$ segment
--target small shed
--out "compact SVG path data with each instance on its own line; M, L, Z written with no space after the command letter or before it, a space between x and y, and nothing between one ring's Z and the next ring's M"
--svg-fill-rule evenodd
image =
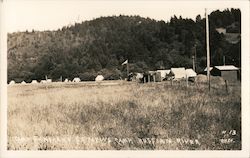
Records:
M220 76L224 79L228 81L234 82L238 80L238 76L237 78L238 74L239 68L236 67L232 65L225 65L223 66L214 66L214 67L211 71L211 75L216 76Z
M181 67L182 68L171 68L170 73L171 74L173 75L175 80L185 79L186 77L186 73L185 68Z

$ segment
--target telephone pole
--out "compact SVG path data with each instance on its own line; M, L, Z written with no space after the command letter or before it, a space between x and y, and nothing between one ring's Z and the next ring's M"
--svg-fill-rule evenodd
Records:
M206 38L207 52L207 77L209 89L210 92L210 56L209 41L209 21L207 12L207 8L205 8L206 23Z

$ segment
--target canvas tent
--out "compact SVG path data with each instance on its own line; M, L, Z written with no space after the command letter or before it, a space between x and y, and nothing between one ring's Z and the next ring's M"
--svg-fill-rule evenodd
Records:
M80 78L76 77L77 78L74 78L72 82L80 82L81 81Z
M9 83L9 85L14 85L15 83L14 79L13 81L12 79Z
M173 75L175 80L178 80L186 78L186 73L185 68L181 67L183 68L171 68L170 73L171 74Z
M98 75L95 79L95 81L103 81L104 79L105 78L101 75Z
M22 81L21 84L26 84L26 82L24 81Z
M186 74L188 78L192 77L196 77L197 75L197 73L192 69L186 69Z
M37 80L32 80L31 84L37 84L38 83Z
M45 80L41 80L40 83L44 83L43 84L48 82Z

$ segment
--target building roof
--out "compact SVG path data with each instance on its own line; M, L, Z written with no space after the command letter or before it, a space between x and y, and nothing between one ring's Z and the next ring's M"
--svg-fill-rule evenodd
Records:
M193 77L197 76L197 73L192 69L186 69L186 75L189 77Z
M210 71L214 68L212 67L208 68L210 69ZM207 67L203 70L206 71L207 71Z
M219 70L223 70L221 71L226 70L238 70L240 69L232 65L225 65L223 66L216 66L214 67L218 69Z

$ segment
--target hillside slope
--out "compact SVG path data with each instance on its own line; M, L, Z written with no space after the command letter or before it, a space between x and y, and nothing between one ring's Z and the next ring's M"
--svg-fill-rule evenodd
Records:
M33 79L42 80L45 75L55 80L61 77L66 78L70 78L79 77L83 80L93 80L97 74L103 74L106 79L117 79L126 75L126 68L120 64L129 58L131 72L137 72L183 66L181 67L192 68L192 56L196 53L197 58L196 62L197 72L202 71L206 64L205 23L205 19L201 19L199 14L194 22L192 19L184 19L180 17L173 16L169 22L160 21L156 21L152 19L135 16L126 16L122 15L110 17L101 17L93 20L75 24L72 26L64 27L55 31L45 31L19 32L8 34L8 81L15 79L16 83L24 80L28 82ZM226 56L226 63L240 66L240 41L236 43L231 43L225 40L223 35L216 32L215 28L220 27L226 27L236 22L238 23L237 27L234 32L240 33L240 10L236 9L222 11L216 11L210 14L210 31L211 65L221 65L223 61L223 56Z

